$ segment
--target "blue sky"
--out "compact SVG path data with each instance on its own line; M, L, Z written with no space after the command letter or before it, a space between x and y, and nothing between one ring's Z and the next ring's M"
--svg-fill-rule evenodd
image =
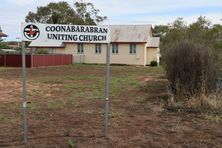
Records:
M101 15L105 15L108 17L108 21L104 22L104 24L150 24L154 25L165 24L169 23L173 21L179 17L183 17L187 24L194 22L199 15L205 16L214 23L218 23L222 24L222 21L219 19L222 19L222 0L124 0L84 0L87 2L92 2L97 8L101 10ZM2 29L5 33L9 35L8 40L16 40L16 37L20 37L20 27L21 22L24 22L26 14L30 11L36 11L37 6L42 6L46 5L50 2L57 2L61 0L1 0L0 25ZM74 0L66 0L72 5Z

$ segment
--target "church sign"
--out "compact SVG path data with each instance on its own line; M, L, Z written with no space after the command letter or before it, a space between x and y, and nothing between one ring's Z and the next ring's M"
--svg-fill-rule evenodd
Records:
M52 24L42 24L26 23L22 23L22 40L25 41L31 41L36 40L34 41L48 42L53 41L53 42L57 41L64 42L75 42L94 43L109 43L110 39L110 31L109 27L105 26L100 26L72 25Z

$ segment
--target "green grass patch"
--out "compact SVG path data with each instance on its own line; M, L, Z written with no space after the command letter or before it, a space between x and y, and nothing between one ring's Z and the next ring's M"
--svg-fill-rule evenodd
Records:
M62 84L63 83L63 79L62 81L61 77L43 77L45 78L41 78L36 82L41 82L47 84Z
M38 102L34 101L32 101L32 102L28 104L28 109L31 110L38 110L40 106Z
M66 97L90 99L94 100L99 99L103 99L105 96L105 81L106 83L105 74L105 65L89 64L75 64L70 66L58 68L57 67L46 69L52 71L53 75L48 76L44 77L39 77L32 81L48 84L59 84L60 90L61 92L65 93ZM110 66L110 97L115 97L119 95L122 91L129 88L134 89L157 89L163 85L155 83L145 85L138 79L139 77L154 76L161 76L165 74L163 67L153 67L131 66ZM32 90L31 95L36 96L40 94L39 90ZM61 75L61 71L66 71L64 70L69 69L70 73ZM104 76L98 75L97 73L102 71L103 74L104 72ZM79 70L84 72L81 74L74 73ZM58 71L59 75L54 74ZM88 74L87 70L90 72Z
M110 113L109 111L109 117L112 118L121 118L123 114L120 112L115 112L111 111Z
M75 148L76 147L76 143L73 139L69 139L68 144L70 148Z
M59 109L61 109L65 107L66 103L66 102L59 101L55 100L54 100L50 102L47 102L47 108L50 109L54 110Z

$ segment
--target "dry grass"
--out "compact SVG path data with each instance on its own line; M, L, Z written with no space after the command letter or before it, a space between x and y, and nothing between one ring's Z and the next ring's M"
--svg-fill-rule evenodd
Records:
M178 110L183 109L188 110L186 109L192 110L195 112L207 113L220 114L222 113L222 94L220 93L214 93L207 96L203 94L199 96L194 96L190 98L183 97L183 99L178 99L177 97L177 101L175 101L173 95L168 95L170 96L169 99L168 106L172 108L178 108ZM180 97L182 97L181 95Z

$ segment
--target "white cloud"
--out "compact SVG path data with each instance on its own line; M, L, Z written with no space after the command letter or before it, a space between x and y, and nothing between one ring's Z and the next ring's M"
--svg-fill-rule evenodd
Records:
M221 0L124 0L85 0L85 1L94 3L95 7L101 10L101 15L105 15L108 17L108 21L104 24L166 24L173 21L178 17L182 15L175 13L191 9L200 9L205 8L206 12L202 13L195 12L194 14L190 13L184 12L185 16L182 16L189 23L190 23L196 20L199 15L204 15L208 18L214 23L221 23L220 18L222 18L222 15L215 11L213 12L208 11L207 8L216 8L221 7L222 10L222 4ZM0 26L1 24L2 28L9 36L8 40L14 40L16 36L20 36L20 23L24 21L25 17L29 11L35 11L38 6L46 5L50 2L57 2L63 0L7 0L5 4L3 2L1 5ZM74 0L67 0L73 7ZM168 15L161 15L161 14L172 12Z
M102 10L102 12L106 14L107 15L117 15L115 16L126 14L145 13L155 13L169 11L179 10L187 8L192 8L211 7L217 7L222 6L222 4L221 0L179 0L181 1L175 0L170 0L172 1L166 0L129 0L125 1L115 0L102 0L104 1L98 0L89 0L87 1L95 3L97 7Z

